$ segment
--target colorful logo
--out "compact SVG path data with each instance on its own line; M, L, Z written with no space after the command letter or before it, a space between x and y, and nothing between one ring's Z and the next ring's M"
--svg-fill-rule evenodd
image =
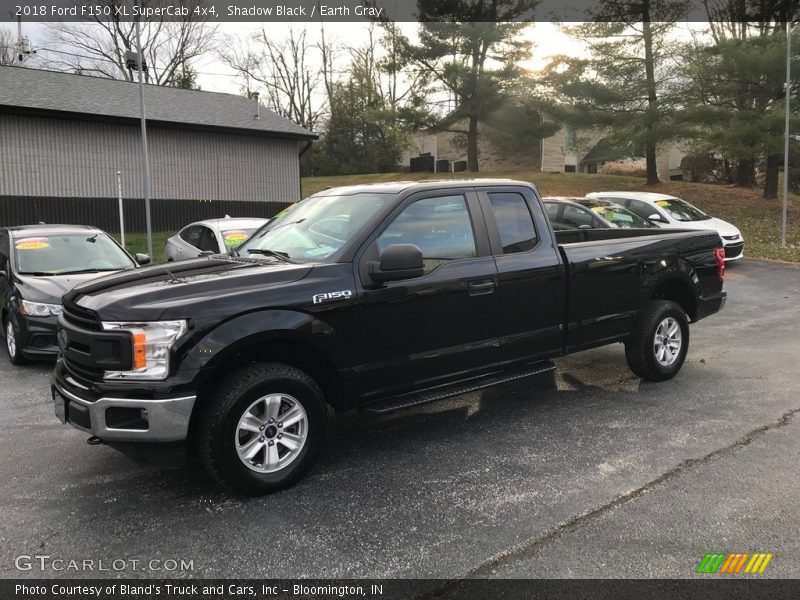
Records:
M759 574L764 572L767 566L773 557L773 553L706 553L696 570L696 573L710 574Z

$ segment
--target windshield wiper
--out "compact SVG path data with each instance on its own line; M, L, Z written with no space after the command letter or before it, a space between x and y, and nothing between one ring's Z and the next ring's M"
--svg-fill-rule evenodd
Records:
M102 269L94 268L87 268L89 269L84 269L68 271L65 271L54 273L54 275L63 275L80 274L95 273L116 271L122 269L110 268L112 269L106 268Z
M248 253L257 254L274 257L279 259L285 262L293 264L297 264L297 261L291 259L287 253L277 251L268 249L258 249L252 248L247 250Z

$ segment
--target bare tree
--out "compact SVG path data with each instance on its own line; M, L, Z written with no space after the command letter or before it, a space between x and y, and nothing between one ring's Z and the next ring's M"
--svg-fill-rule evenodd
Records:
M11 30L6 28L0 27L0 65L11 65L16 63L16 38Z
M42 48L48 55L47 65L51 68L116 79L132 80L135 76L126 66L125 52L136 50L135 23L123 20L118 16L111 16L88 23L64 22L47 24L47 39ZM160 85L175 85L194 59L214 49L217 27L208 23L207 18L198 16L194 9L202 5L203 0L187 0L184 4L188 9L188 15L182 20L153 19L141 22L142 47L143 57L148 67L148 81ZM113 15L115 7L126 5L125 0L103 0L100 4L110 6ZM164 4L169 0L155 0L147 3L152 9Z
M306 28L298 32L290 26L287 37L276 40L263 28L243 42L228 44L229 50L222 53L222 59L243 77L248 94L263 88L267 106L279 114L310 130L314 130L320 120L326 113L334 86L332 70L333 48L325 39L323 29L322 42L315 43L308 39Z

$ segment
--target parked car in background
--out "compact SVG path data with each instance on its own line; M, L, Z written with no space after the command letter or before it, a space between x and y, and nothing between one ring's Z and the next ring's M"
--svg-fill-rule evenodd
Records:
M182 260L208 254L220 254L236 247L242 243L254 232L270 220L262 218L226 218L204 220L189 224L167 240L165 247L165 257L167 261Z
M661 228L708 230L716 231L722 239L726 262L743 258L744 240L739 229L727 222L709 215L687 202L674 196L649 192L598 192L587 194L587 198L608 200L621 204L635 213L650 220Z
M609 227L620 228L639 228L643 229L657 227L651 221L636 214L615 202L586 198L546 197L543 200L549 216L554 226L558 224L567 229L605 228Z
M93 227L74 225L33 225L0 229L0 309L9 360L14 364L22 364L26 359L54 357L60 350L56 336L56 318L61 312L61 296L74 286L105 274L136 268L140 264L146 264L151 261L147 255L137 254L135 259L102 230Z

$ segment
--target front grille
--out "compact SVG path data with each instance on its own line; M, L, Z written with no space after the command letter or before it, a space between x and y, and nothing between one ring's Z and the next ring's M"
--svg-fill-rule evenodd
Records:
M64 302L63 307L63 315L66 320L79 327L90 330L98 331L103 330L98 316L94 312L71 303Z
M735 244L729 245L724 247L725 258L730 258L738 256L742 251L744 244Z
M64 364L69 373L81 382L86 383L93 383L102 382L104 372L105 371L86 367L64 357Z
M738 233L737 235L725 236L721 236L726 240L735 240L739 238L739 237Z

